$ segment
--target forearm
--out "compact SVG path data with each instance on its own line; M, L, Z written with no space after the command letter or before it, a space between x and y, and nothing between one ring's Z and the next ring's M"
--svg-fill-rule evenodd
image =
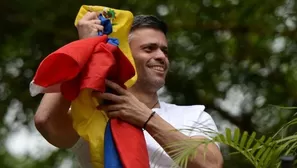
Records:
M160 144L168 155L172 158L175 153L179 152L177 147L171 147L167 145L177 142L189 140L190 138L179 131L175 130L175 128L167 122L157 115L154 115L148 123L146 129L151 136ZM197 149L197 153L196 158L188 160L188 164L187 168L217 168L222 167L222 160L220 152L214 144L209 144L207 147L207 151L205 151L205 145L200 145ZM203 137L194 137L197 138L205 138ZM206 154L206 157L204 157L204 154ZM173 153L172 151L177 151ZM179 149L182 150L182 148Z
M36 128L47 141L53 145L60 148L68 148L72 146L77 140L78 136L75 132L72 126L72 122L71 118L68 113L70 105L70 102L65 99L58 93L52 93L50 94L45 94L38 108L34 118Z
M62 122L51 122L43 124L39 124L37 123L35 124L36 128L44 138L45 139L52 145L58 148L62 148L65 149L70 148L76 143L79 138L78 134L73 130L72 132L72 123L66 120L62 125Z

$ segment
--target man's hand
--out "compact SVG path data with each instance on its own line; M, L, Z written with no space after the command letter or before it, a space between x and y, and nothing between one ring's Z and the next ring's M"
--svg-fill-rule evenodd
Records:
M99 14L95 12L87 12L83 17L82 19L78 21L78 23L76 27L78 31L79 39L89 38L90 37L94 37L98 36L98 32L103 30L103 25L102 27L101 22L98 17Z
M113 103L109 105L100 105L100 109L104 110L110 118L119 118L125 121L138 127L142 128L146 120L148 119L152 112L146 105L138 100L134 95L117 84L113 82L107 80L106 85L118 93L118 95L117 95L110 93L104 93L94 92L94 96L98 98L98 99L102 99L112 101Z

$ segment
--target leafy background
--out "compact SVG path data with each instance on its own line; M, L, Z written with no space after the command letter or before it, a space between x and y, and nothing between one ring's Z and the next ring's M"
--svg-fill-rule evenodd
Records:
M37 133L32 120L41 96L32 98L29 94L28 87L36 69L42 59L50 53L62 46L78 38L76 30L73 23L80 6L84 4L109 6L115 8L130 10L135 14L154 14L165 20L169 26L169 36L171 69L168 76L166 86L162 90L161 96L170 102L180 104L204 104L217 123L220 130L224 130L225 127L233 128L237 127L248 132L256 131L259 135L271 135L282 124L291 119L295 111L289 110L283 110L271 105L284 106L296 106L297 102L297 45L296 41L297 37L296 23L297 17L297 5L295 0L223 0L204 0L200 1L188 0L173 0L169 1L159 0L128 1L112 0L99 2L94 0L77 1L39 0L24 1L18 0L0 1L0 18L1 22L0 33L0 167L8 168L69 167L76 167L72 154L64 150L58 150L50 145ZM225 167L250 167L249 163L240 155L229 155L233 150L227 147L222 147L225 161ZM293 127L292 132L297 131Z

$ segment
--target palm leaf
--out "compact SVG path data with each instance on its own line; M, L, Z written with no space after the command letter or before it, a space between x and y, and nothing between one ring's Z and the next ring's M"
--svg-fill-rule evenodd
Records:
M229 146L235 149L240 153L246 157L255 167L265 167L270 164L271 158L267 157L272 155L271 153L275 150L277 146L275 141L271 138L267 138L264 136L256 140L256 134L254 131L250 136L246 131L241 134L239 129L235 129L234 133L232 138L232 132L230 128L226 128L225 134L221 134L217 133L212 139L203 139L205 140L199 139L200 140L194 139L188 140L181 142L177 142L173 143L168 147L175 149L171 152L175 154L172 157L176 164L181 166L185 168L190 157L196 156L197 148L201 145L207 146L207 144L212 143L221 143ZM205 155L207 151L204 151L204 155ZM214 134L214 132L211 133Z
M232 132L230 128L226 128L225 134L218 134L211 139L193 139L181 142L175 142L168 146L170 148L175 149L171 152L175 154L172 156L174 161L179 165L183 167L187 166L187 160L192 157L196 156L197 148L201 145L206 145L212 143L222 143L231 147L235 149L240 153L244 155L254 166L263 165L268 163L267 159L265 159L273 148L271 144L273 138L268 138L267 141L264 135L259 140L255 139L256 133L252 133L250 137L247 132L243 132L240 136L240 130L236 128L232 138ZM256 156L252 155L257 152ZM207 151L204 151L204 155L205 155ZM250 150L250 145L252 147Z
M283 131L289 128L289 127L297 124L297 118L295 118L290 121L286 123L274 134L273 138L275 138L277 136Z
M169 149L172 149L171 153L169 152L176 164L181 166L186 167L190 158L196 157L197 153L197 148L201 145L205 146L204 155L205 156L207 152L206 146L211 143L217 143L224 144L233 148L238 152L234 153L241 154L247 159L256 167L266 168L267 167L280 167L280 162L279 158L283 155L287 155L291 154L295 152L297 148L297 135L293 135L289 136L279 139L277 135L285 129L293 125L297 124L297 118L295 118L288 122L281 127L274 136L265 138L265 134L259 138L257 138L256 132L252 132L250 135L245 130L242 134L238 128L234 130L233 135L230 128L226 128L224 133L218 133L212 130L205 128L197 128L195 127L183 130L194 131L198 131L203 133L208 136L212 137L212 139L192 139L179 142L175 142L168 145Z

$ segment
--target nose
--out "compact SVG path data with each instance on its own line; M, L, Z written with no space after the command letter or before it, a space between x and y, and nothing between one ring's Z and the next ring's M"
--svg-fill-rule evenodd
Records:
M158 60L163 64L164 64L167 58L167 54L159 48L158 48L156 52L155 59Z

